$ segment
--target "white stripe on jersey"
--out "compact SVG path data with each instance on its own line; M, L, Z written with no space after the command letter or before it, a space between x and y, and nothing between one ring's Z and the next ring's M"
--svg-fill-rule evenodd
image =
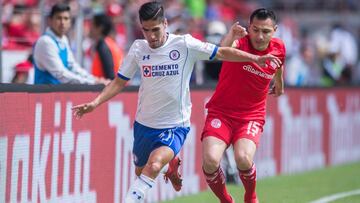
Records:
M118 74L122 79L132 78L137 70L140 69L141 77L141 81L138 98L138 107L136 117L136 121L146 126L153 128L170 128L178 126L190 127L191 105L189 87L190 78L194 65L197 60L208 60L216 55L217 47L213 44L202 42L194 38L190 35L177 35L169 34L167 40L163 46L156 49L150 48L146 40L136 40L132 45L128 53L123 62Z

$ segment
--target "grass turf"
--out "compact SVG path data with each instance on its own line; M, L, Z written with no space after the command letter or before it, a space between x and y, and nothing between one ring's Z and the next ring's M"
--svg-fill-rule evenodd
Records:
M259 180L257 184L257 193L261 203L304 203L337 193L360 189L360 162L355 163L332 167L299 174L273 177ZM208 190L195 195L180 197L173 200L164 202L165 203L217 203L219 202L215 196L210 190ZM242 202L244 191L242 185L228 185L228 189L237 202ZM360 202L360 194L333 201L333 203L348 203Z

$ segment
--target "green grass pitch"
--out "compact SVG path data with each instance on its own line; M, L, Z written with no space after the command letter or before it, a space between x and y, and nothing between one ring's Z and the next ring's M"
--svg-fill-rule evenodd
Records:
M280 176L262 179L257 182L257 193L261 203L308 203L326 196L332 195L338 193L360 189L360 162L339 166L331 167L319 170L293 175ZM195 195L176 198L175 200L167 201L163 203L217 203L219 202L212 192L209 190ZM242 185L228 185L229 191L238 203L242 202L244 191ZM331 203L360 203L360 194L332 201Z

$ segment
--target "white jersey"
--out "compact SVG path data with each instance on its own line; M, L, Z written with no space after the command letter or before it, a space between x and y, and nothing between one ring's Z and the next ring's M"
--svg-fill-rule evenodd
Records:
M197 60L210 60L215 57L218 47L212 44L203 42L194 38L190 35L179 35L169 34L166 42L161 47L154 49L150 48L146 40L136 40L132 45L118 73L118 77L128 80L133 77L137 70L140 69L141 77L141 82L138 97L138 104L136 116L136 121L148 127L155 128L170 128L179 126L190 127L191 106L189 86L190 78L194 65Z

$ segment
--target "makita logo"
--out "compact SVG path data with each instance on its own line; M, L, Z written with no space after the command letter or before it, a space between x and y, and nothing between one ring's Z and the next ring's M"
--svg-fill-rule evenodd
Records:
M0 142L0 179L3 184L0 184L0 202L7 202L6 199L12 202L96 202L96 192L90 189L90 157L91 135L90 131L81 131L76 134L72 129L72 114L71 110L72 102L66 103L65 124L65 129L47 131L42 127L43 123L48 121L43 120L43 109L41 103L36 103L35 112L34 132L25 132L20 134L16 134L12 140L5 136L0 136ZM54 129L59 128L61 121L61 102L55 102ZM11 171L11 173L6 173L6 171ZM8 198L5 197L8 193ZM8 185L11 187L4 187Z

